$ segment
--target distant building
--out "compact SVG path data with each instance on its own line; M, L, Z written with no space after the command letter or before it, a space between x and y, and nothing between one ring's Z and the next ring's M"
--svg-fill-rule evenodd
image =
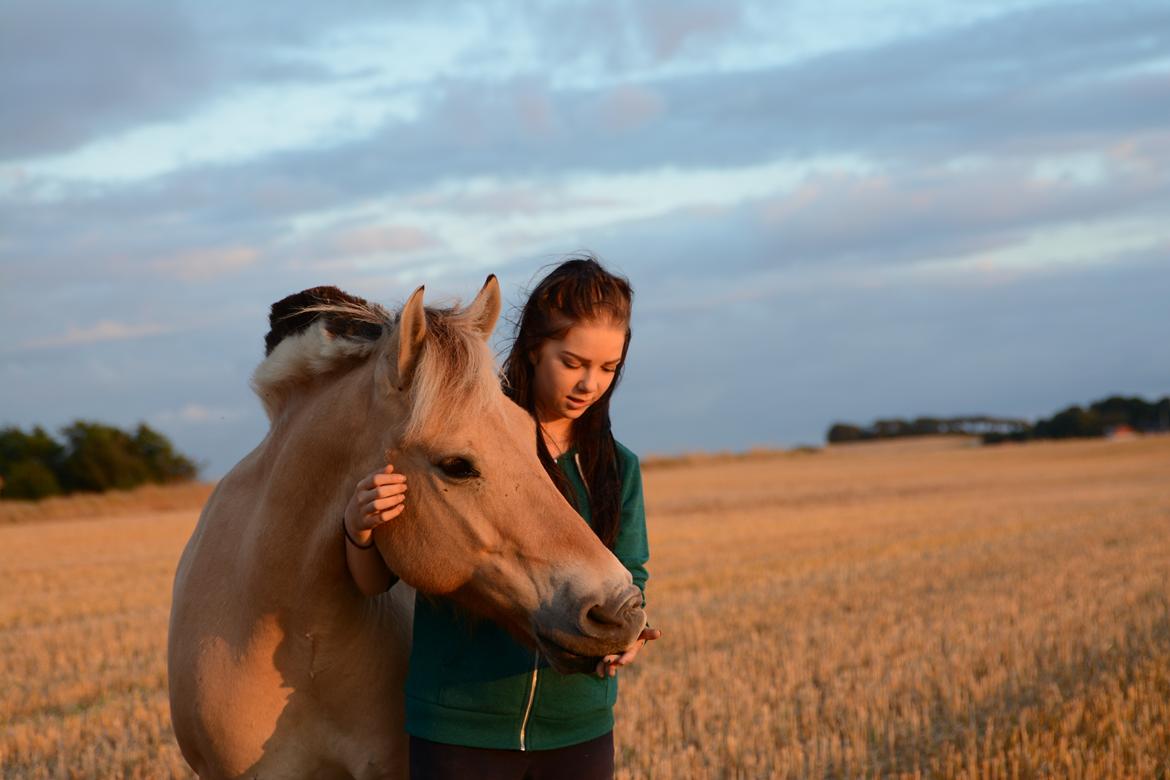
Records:
M1106 428L1105 437L1111 440L1121 440L1132 439L1137 437L1141 434L1128 424L1118 424Z
M952 422L952 431L975 435L981 435L990 433L1009 434L1028 430L1029 424L1026 420L1005 418L997 418L985 416L975 416L971 417L955 418Z

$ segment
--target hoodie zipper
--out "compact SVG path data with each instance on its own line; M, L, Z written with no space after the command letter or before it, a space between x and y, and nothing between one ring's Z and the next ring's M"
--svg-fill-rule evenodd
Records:
M531 678L531 682L527 702L519 732L519 742L521 751L526 751L526 729L533 705L538 675L539 655L538 651L534 657L534 663Z

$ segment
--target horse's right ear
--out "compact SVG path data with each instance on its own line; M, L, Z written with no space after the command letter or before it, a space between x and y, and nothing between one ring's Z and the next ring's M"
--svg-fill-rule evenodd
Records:
M425 342L426 330L426 317L423 300L425 286L420 286L412 294L403 307L399 320L398 334L397 377L396 382L398 390L405 390L409 385Z
M484 340L488 340L493 332L501 310L501 299L498 280L494 274L488 276L482 288L468 309L474 320L476 328L481 334Z

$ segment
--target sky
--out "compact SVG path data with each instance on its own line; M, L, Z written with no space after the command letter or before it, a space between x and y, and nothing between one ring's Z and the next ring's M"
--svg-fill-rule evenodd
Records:
M4 0L0 19L0 425L59 427L80 418L127 427L143 421L164 432L215 479L261 441L268 424L248 380L262 356L269 304L298 290L326 283L395 308L421 283L432 303L470 300L489 272L500 277L509 318L541 272L568 254L589 250L630 279L636 291L631 350L613 411L616 436L641 455L821 443L831 423L900 416L986 414L1034 418L1116 393L1154 398L1170 392L1170 11L1164 0L1083 2L847 0L387 3ZM502 320L495 345L505 351L511 325Z

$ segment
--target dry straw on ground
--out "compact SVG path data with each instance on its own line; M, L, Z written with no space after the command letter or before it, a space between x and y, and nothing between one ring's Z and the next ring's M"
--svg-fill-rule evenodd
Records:
M653 621L667 632L623 677L617 728L619 778L908 777L1164 777L1170 767L1170 437L1123 442L1094 441L983 449L945 440L832 448L812 456L699 459L646 473L653 560L649 599ZM167 723L164 648L171 572L196 513L187 511L0 526L0 774L6 777L151 777L186 776Z
M70 519L120 516L135 513L198 509L208 498L214 486L207 483L192 482L175 485L146 485L127 491L112 491L104 493L79 493L36 501L0 500L0 525L16 523L37 522L52 519Z

